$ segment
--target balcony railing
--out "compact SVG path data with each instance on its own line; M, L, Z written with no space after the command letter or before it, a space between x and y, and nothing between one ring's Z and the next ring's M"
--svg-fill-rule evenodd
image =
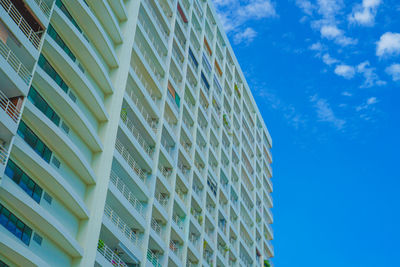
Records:
M4 110L12 119L14 122L18 122L20 118L20 114L21 115L19 110L7 97L0 89L0 108Z
M51 11L49 6L48 6L44 0L34 0L41 10L45 15L48 19L50 15L50 11Z
M159 263L159 259L157 255L149 249L148 248L147 255L147 260L155 267L161 267L161 264Z
M159 17L158 16L155 12L152 5L151 6L150 0L146 0L143 2L145 2L149 10L150 10L151 16L149 16L149 17L153 16L152 17L156 19L151 21L155 21L157 25L159 28L160 32L161 32L164 39L165 43L168 43L168 34L163 27Z
M144 207L142 203L135 197L133 192L132 192L118 176L115 172L111 171L111 173L110 178L112 182L116 187L129 202L137 211L140 214L144 217Z
M28 86L30 82L32 77L31 73L22 63L18 58L6 44L2 41L0 41L0 52L1 56L5 59L14 70L21 79L25 82ZM0 0L0 3L5 0Z
M176 222L176 224L179 228L179 229L183 230L183 222L185 221L176 214L173 214L172 219L175 224Z
M151 227L161 238L162 232L162 228L160 224L158 223L156 219L152 218L151 221Z
M144 46L142 42L135 42L136 45L141 53L143 57L146 61L152 72L159 82L162 82L163 76L164 78L164 73L161 73L157 68L155 65L154 61L148 51Z
M106 204L105 207L104 213L106 217L107 217L112 221L114 225L118 227L119 229L133 244L138 245L139 241L139 240L136 234L117 214L111 207Z
M166 195L162 193L158 193L156 197L157 201L162 205L160 206L166 207L168 203L168 199L169 201L168 197L164 196Z
M125 262L121 260L117 254L110 248L106 245L105 245L103 241L99 240L98 244L97 251L105 257L107 261L108 261L115 267L128 267L128 266Z
M134 123L128 118L127 114L121 114L121 119L130 131L137 141L148 155L151 157L153 152L153 148L149 146L145 140L141 135L139 129L137 129Z
M159 166L159 170L164 177L168 180L171 176L172 172L172 170L173 169L162 166Z
M117 150L126 161L128 164L132 169L144 183L147 177L147 176L146 172L141 169L130 153L117 138L115 146Z
M7 151L0 143L0 164L5 165L6 161L7 161L8 155Z
M181 255L182 255L180 247L173 241L171 239L169 246L170 250L180 259L181 259Z
M189 237L189 239L193 245L196 249L199 249L199 240L200 240L199 236L196 235L192 233Z
M23 17L12 3L10 0L0 0L0 4L4 9L5 11L10 17L17 25L23 33L33 45L36 49L39 49L41 41L41 39L37 33L33 31L33 30L29 24Z
M139 22L143 28L151 42L155 48L159 55L162 59L165 59L166 55L167 55L164 48L163 50L159 43L154 37L154 33L152 33L147 22L145 20L139 13Z

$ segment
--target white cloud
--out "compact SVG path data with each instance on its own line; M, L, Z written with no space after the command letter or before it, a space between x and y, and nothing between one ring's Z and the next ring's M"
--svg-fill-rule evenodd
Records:
M343 7L343 1L341 0L318 0L317 2L319 7L318 9L318 13L322 15L324 20L328 22L332 22L335 21L336 16Z
M257 31L256 33L253 28L247 27L243 32L239 32L234 35L234 40L235 44L238 44L243 42L248 43L252 42L257 35Z
M327 53L323 55L322 58L322 59L325 64L331 66L329 65L335 64L339 62L337 59L333 58Z
M309 48L310 50L317 51L322 51L324 49L323 45L319 42L315 42L317 43L313 43Z
M333 40L338 44L342 46L346 46L350 45L358 43L357 42L357 40L349 37L345 36L344 32L334 25L323 25L320 29L321 36L328 39Z
M245 1L229 0L212 0L214 2L224 28L227 33L233 32L237 32L248 22L254 20L259 20L271 17L276 17L277 15L276 10L274 4L271 0L249 0Z
M381 86L386 84L386 82L381 80L380 80L379 76L375 73L375 68L370 67L370 65L369 61L365 61L361 63L356 67L357 72L363 75L365 80L363 85L360 87L364 87L368 88L371 87L375 85Z
M385 70L387 74L388 74L392 77L393 81L400 81L400 64L392 64L392 65L386 68Z
M334 71L335 73L336 74L345 78L345 79L349 79L353 78L355 74L355 70L354 67L348 65L342 64L338 65L337 65Z
M349 20L351 23L366 26L372 26L374 23L377 10L379 6L382 2L381 0L363 0L361 4L356 5L353 9L352 13L349 16Z
M342 31L337 28L336 26L332 25L325 25L320 28L321 36L329 39L333 39L339 36L340 35L342 35Z
M385 56L387 56L396 55L400 53L400 34L398 33L387 32L381 36L379 41L377 42L376 55L380 57Z
M376 97L371 97L367 99L364 104L360 105L355 108L357 112L368 109L370 106L375 104L379 102L378 101Z
M306 0L297 0L296 3L298 7L302 9L304 13L308 15L312 15L314 9L316 8L310 1Z
M352 96L352 93L348 92L349 91L346 91L342 92L343 97L344 96L348 96L348 97Z
M335 128L339 130L343 129L344 126L346 122L345 120L337 118L329 104L326 99L320 98L316 95L315 95L310 98L310 99L314 104L319 121L328 122L332 124Z

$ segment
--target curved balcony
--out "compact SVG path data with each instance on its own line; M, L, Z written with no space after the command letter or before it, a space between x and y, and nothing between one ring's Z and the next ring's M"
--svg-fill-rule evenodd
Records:
M103 58L107 63L110 68L114 68L118 67L119 63L118 58L115 52L114 47L103 28L101 24L98 20L94 15L88 6L81 0L75 1L65 1L65 5L72 14L75 19L77 20L79 25L83 28L85 32L96 47Z
M12 180L8 179L3 181L0 189L0 193L7 203L8 203L16 209L30 221L35 222L35 227L41 232L46 234L46 237L51 237L53 243L60 248L71 257L82 257L83 253L83 249L72 234L66 229L64 224L56 219L43 207L37 203L16 184Z
M98 93L93 86L86 77L79 69L77 65L72 61L70 57L66 56L65 52L58 46L52 38L46 37L43 47L43 54L48 58L50 63L55 69L62 70L63 78L69 84L71 88L74 88L76 93L79 95L80 99L91 112L95 117L98 121L103 122L107 121L109 117L106 109L103 102L103 96Z
M102 151L103 147L100 139L95 128L92 125L86 116L81 110L77 104L71 100L61 88L46 74L44 70L37 66L36 70L34 82L40 94L47 99L50 105L54 107L59 114L64 114L63 118L69 125L73 126L74 130L79 134L88 146L95 152Z
M46 184L51 190L52 193L64 201L65 206L75 215L82 220L89 218L89 212L83 199L84 196L80 196L64 177L59 174L55 169L51 167L36 153L20 138L16 136L14 143L12 153L12 157L17 159L19 162L23 162L25 166L29 166L31 172L42 184Z
M24 118L33 125L36 132L50 144L56 154L57 154L72 166L82 181L87 184L94 184L95 182L96 176L88 160L75 144L68 138L66 136L62 130L53 123L40 111L31 102L27 102L25 106Z
M112 93L114 90L112 83L109 77L108 72L103 62L91 46L88 41L83 34L81 34L71 21L68 18L60 9L58 6L55 6L52 15L52 24L58 33L62 36L63 40L67 41L74 53L85 66L90 66L86 68L92 75L92 76L97 82L104 93L107 94Z
M101 21L101 24L105 29L112 40L115 44L121 44L123 40L121 29L120 29L118 20L115 16L109 4L109 1L105 0L86 0L90 6L90 9L96 14L96 18Z

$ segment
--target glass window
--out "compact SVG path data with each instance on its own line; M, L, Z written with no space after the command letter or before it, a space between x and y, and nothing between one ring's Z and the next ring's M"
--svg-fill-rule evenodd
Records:
M19 219L6 208L1 204L0 205L0 224L2 225L17 237L23 241L26 245L29 245L31 236L32 234L32 229L29 227Z
M28 144L47 162L49 163L51 158L52 152L34 133L24 122L25 121L21 121L17 132L19 136L21 136L26 142Z

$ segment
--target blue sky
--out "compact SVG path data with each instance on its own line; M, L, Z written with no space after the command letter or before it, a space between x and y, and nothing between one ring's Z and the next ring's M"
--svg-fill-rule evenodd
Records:
M358 0L354 1L320 0L214 0L243 71L273 138L274 202L275 257L274 262L276 267L306 266L311 267L374 267L378 266L398 267L400 251L400 176L398 166L400 147L400 0Z

